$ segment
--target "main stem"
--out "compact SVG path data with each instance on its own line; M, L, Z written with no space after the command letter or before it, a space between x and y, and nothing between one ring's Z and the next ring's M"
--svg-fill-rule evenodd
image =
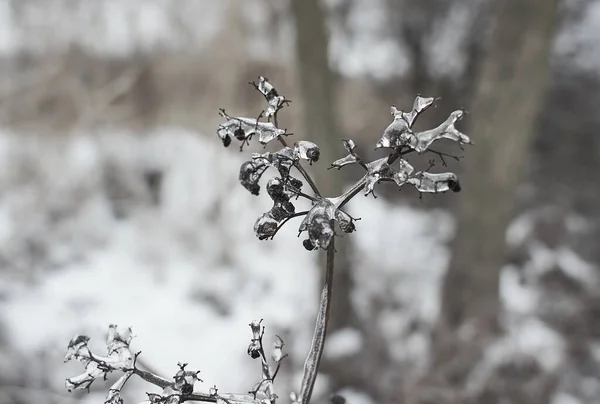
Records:
M309 404L316 380L321 359L324 349L328 322L329 322L333 283L335 250L335 237L333 237L327 250L325 280L321 295L313 337L309 352L305 362L299 398L301 404ZM310 175L299 162L294 165L299 171L308 183L317 198L322 197L316 184ZM277 138L284 147L288 147L287 142L281 137ZM278 128L277 113L274 114L274 125Z
M304 365L303 377L299 396L301 404L308 404L312 394L318 371L320 362L324 348L328 321L330 316L330 312L333 283L335 249L333 237L327 251L325 282L321 294L320 302L312 341L310 349Z

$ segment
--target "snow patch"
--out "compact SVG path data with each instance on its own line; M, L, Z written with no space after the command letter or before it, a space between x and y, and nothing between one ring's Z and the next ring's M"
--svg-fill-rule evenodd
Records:
M360 351L363 346L363 339L361 334L358 330L351 328L344 328L329 335L326 342L325 355L330 359L339 359L345 357L356 355Z

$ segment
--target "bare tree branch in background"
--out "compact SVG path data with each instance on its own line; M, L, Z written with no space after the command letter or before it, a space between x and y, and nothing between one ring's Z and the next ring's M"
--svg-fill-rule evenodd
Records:
M335 107L336 103L336 81L328 60L328 37L325 11L318 0L292 0L291 5L292 18L296 29L296 66L303 112L302 122L307 138L320 144L321 158L327 161L334 161L338 155L339 141ZM337 256L337 269L334 276L336 288L332 305L332 320L331 329L337 329L349 325L353 317L350 296L352 286L351 271L346 251L346 240L341 239L336 242ZM325 195L339 195L343 191L344 179L329 172L316 178L318 185Z
M505 231L513 212L517 191L534 132L543 99L549 67L549 58L559 0L496 0L492 10L496 19L491 45L483 62L475 93L472 110L473 114L471 131L477 134L478 154L465 165L467 184L458 202L458 229L451 262L443 288L442 315L437 343L438 361L444 363L456 358L456 352L445 343L455 338L458 329L467 326L478 336L492 335L497 329L497 319L499 312L499 274L505 258Z

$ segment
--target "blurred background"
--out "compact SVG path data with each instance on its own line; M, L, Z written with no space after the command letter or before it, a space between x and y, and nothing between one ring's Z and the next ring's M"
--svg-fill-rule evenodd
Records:
M257 146L239 153L235 147L224 149L216 134L219 107L234 115L256 117L265 100L247 83L264 74L292 103L280 113L281 127L321 146L321 161L309 168L327 195L336 196L362 175L359 169L325 170L330 162L345 155L340 138L353 138L364 157L380 157L373 147L390 121L390 104L408 110L417 94L442 98L417 122L417 130L435 127L457 108L470 112L457 126L477 143L463 151L450 141L439 149L465 158L432 169L459 173L463 192L432 196L382 183L376 199L357 196L349 205L350 213L361 218L356 232L339 243L332 325L314 402L326 402L332 393L342 393L351 404L420 403L600 403L600 0L0 0L0 403L102 403L110 383L95 382L89 393L66 393L63 380L82 371L80 364L61 363L69 339L80 332L91 336L90 347L102 352L109 323L134 327L140 366L168 377L176 372L178 360L202 371L204 391L216 383L220 391L245 392L260 378L260 367L246 356L250 320L264 318L268 335L281 334L290 354L276 383L280 398L298 389L303 362L310 341L322 274L319 254L303 250L293 221L272 241L259 241L253 234L254 220L271 206L267 196L252 197L238 182L239 166ZM141 402L154 387L134 380L125 391L126 402ZM429 156L408 159L417 168L426 167Z

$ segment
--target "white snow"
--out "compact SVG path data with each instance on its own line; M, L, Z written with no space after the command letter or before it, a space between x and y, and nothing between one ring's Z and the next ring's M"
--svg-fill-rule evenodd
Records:
M563 392L558 393L553 396L551 404L583 404L582 401L581 401L574 396Z
M363 339L359 330L351 328L344 328L328 335L325 350L325 355L331 359L338 359L344 357L356 355L360 351L363 346Z
M523 315L533 313L538 307L540 300L539 290L535 286L523 281L519 273L519 269L513 266L507 266L502 269L500 275L500 296L505 310L512 314Z
M374 400L367 394L361 391L357 390L353 388L343 388L337 393L346 399L346 404L373 404Z

